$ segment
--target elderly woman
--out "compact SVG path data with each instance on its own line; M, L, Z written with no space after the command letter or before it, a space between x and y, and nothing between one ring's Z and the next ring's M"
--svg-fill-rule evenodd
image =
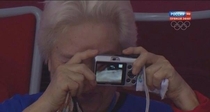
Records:
M48 65L51 76L51 81L45 92L33 95L21 96L15 97L1 104L1 108L7 110L8 107L15 107L17 110L27 112L49 112L56 111L63 108L66 97L69 93L70 97L67 102L72 102L71 97L76 98L79 105L75 107L77 111L92 112L125 112L129 111L134 112L142 112L145 108L145 99L138 96L121 94L116 91L116 87L110 86L97 86L95 74L93 72L93 60L96 55L115 55L124 54L129 55L136 54L140 55L133 64L133 68L132 73L137 75L142 67L146 65L147 84L150 90L159 89L162 79L169 79L169 86L166 95L174 103L172 107L163 103L152 101L150 107L150 111L168 112L173 110L177 112L181 111L204 112L204 110L210 111L209 106L209 99L194 91L189 86L175 70L171 64L162 56L151 53L139 46L136 46L136 40L137 32L132 8L129 1L78 1L51 1L46 3L42 18L41 26L39 30L39 47L42 55Z

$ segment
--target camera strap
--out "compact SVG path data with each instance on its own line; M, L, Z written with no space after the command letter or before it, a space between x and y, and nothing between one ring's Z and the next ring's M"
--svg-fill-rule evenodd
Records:
M144 81L144 85L146 98L146 105L145 112L149 112L150 101L149 90L147 86L146 79L146 74L144 69L143 73L144 71L143 75ZM146 67L142 68L145 69L145 68Z
M167 79L162 80L161 85L161 86L160 90L156 89L152 91L148 89L146 79L145 66L144 66L139 74L137 78L136 89L136 91L145 91L146 99L146 105L145 112L149 112L150 99L149 92L152 92L160 95L161 99L164 99L166 93L168 89L168 86L169 80Z
M63 108L60 109L55 112L83 112L82 108L81 107L78 102L76 97L71 97L69 91L66 96L65 102L64 103Z
M74 107L73 105L73 112L83 112L82 108L81 107L78 102L76 97L72 97Z
M147 86L146 78L145 67L146 66L144 66L139 74L137 78L136 89L136 91L145 91L146 99L146 103L145 112L149 112L150 101L149 90Z

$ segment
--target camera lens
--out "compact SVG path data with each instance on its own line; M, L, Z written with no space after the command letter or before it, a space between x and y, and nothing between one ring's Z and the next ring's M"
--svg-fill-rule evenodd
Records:
M136 75L132 74L132 70L131 69L128 73L129 78L134 78L135 76Z
M114 60L116 60L116 58L111 59Z

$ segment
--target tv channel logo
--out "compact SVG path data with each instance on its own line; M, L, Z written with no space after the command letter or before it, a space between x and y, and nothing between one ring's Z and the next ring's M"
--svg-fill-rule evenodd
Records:
M169 11L169 20L172 21L186 21L191 20L191 12L189 11Z

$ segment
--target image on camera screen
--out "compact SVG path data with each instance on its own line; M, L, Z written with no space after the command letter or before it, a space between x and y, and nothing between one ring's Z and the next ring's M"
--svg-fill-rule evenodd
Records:
M106 82L111 83L121 83L122 81L123 72L124 64L118 63L97 63L96 68L96 80L97 82L108 83Z

